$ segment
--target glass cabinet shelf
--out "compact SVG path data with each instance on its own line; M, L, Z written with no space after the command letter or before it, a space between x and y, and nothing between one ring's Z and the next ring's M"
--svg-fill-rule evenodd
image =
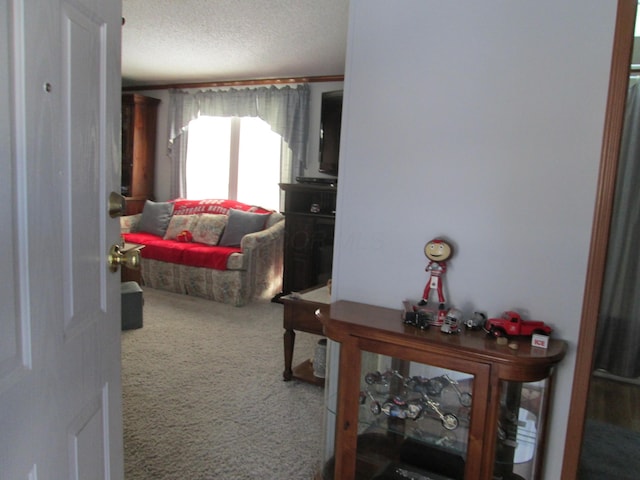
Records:
M446 334L435 328L422 330L402 323L399 311L339 300L316 313L328 337L339 344L337 387L328 387L326 432L332 432L327 437L319 478L330 480L371 479L467 480L478 479L503 480L534 480L540 477L545 430L553 368L564 357L567 343L552 338L547 349L532 347L528 338L511 340L512 346L501 345L481 331L466 331L453 335Z

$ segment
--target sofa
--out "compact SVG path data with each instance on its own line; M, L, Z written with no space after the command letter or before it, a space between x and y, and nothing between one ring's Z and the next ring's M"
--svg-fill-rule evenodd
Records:
M154 288L201 297L241 307L256 299L269 299L281 292L283 267L284 216L277 212L231 200L195 200L177 199L167 202L154 202L146 200L142 213L121 217L121 234L125 242L143 245L140 264L142 281L144 285Z

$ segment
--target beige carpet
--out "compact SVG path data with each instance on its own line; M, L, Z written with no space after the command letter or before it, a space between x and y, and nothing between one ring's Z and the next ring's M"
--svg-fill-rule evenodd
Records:
M320 463L324 390L315 386L295 381L283 382L282 305L262 302L238 308L202 299L144 288L144 328L122 332L122 372L125 462L125 480L177 479L184 480L216 479L227 480L260 479L278 480L311 479ZM317 336L297 333L294 365L313 356Z

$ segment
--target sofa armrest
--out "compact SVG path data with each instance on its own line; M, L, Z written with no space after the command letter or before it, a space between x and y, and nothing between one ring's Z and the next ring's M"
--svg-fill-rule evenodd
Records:
M244 267L246 271L246 286L249 298L253 298L267 294L273 295L281 290L283 274L284 254L284 232L285 222L284 217L278 218L279 214L273 213L277 216L267 223L268 227L262 231L245 235L241 241L242 257Z
M130 233L138 231L138 225L142 216L142 213L126 216L120 216L120 225L121 233Z
M276 243L282 239L284 235L284 217L282 217L265 229L260 231L245 235L241 241L241 245L242 253L246 255L251 255L251 252L264 246ZM276 213L271 215L281 215Z

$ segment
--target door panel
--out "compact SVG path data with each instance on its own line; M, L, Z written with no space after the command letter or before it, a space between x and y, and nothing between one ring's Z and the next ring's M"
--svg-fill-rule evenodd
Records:
M102 399L96 397L79 415L70 425L69 434L69 447L71 474L70 478L74 480L97 478L105 478L99 474L105 471L104 454L104 446L109 444L103 419L104 412Z
M21 291L20 260L23 249L20 242L16 241L19 236L18 213L24 206L24 198L17 198L19 191L19 179L24 178L22 166L16 163L16 151L20 146L16 136L19 132L22 137L24 133L22 126L11 120L16 117L18 105L13 105L14 93L11 80L11 69L3 68L0 72L0 105L7 105L7 113L0 118L0 178L6 179L0 191L0 224L4 226L0 231L0 247L4 253L0 256L0 278L5 279L0 290L1 327L0 344L0 394L16 376L28 366L30 359L25 354L25 347L29 347L29 319L21 313L20 300L23 296ZM0 0L0 64L9 66L12 58L19 62L21 45L14 43L7 0ZM13 56L10 49L11 44L16 47Z
M6 114L0 117L0 248L0 274L4 280L0 296L0 479L123 479L120 367L120 273L110 273L106 261L109 245L119 241L119 221L108 217L108 192L119 189L120 141L120 50L121 0L0 0L0 101Z
M100 153L105 143L104 132L99 119L105 114L101 110L101 100L105 94L99 73L106 68L103 61L102 26L98 18L90 18L67 3L63 13L63 48L64 68L63 85L64 99L63 106L66 131L74 133L65 137L66 142L64 156L64 179L69 195L65 196L63 240L65 283L70 286L65 304L65 326L67 330L80 327L83 322L98 321L104 310L105 273L104 262L96 262L107 249L101 241L106 212L102 203L86 201L87 197L98 199L101 193L100 174L105 168Z

